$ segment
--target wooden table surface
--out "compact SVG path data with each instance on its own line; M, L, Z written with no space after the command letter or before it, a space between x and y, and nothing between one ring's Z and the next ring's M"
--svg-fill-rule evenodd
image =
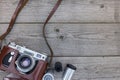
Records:
M63 64L63 68L68 63L75 65L77 68L77 70L74 75L72 79L73 80L120 80L120 0L63 0L62 4L61 5L55 14L52 18L47 26L46 30L47 32L47 38L54 51L54 57L53 64L57 61L61 61ZM58 1L56 0L29 0L28 4L25 7L20 14L12 31L7 37L4 42L10 42L8 41L16 42L17 44L26 46L31 49L34 50L41 52L45 52L49 54L49 51L44 41L42 34L42 29L43 23L56 2ZM19 1L20 0L0 0L0 34L2 34L6 29L13 13ZM62 72L60 73L55 72L55 80L61 80ZM1 71L0 74L0 80L4 77L7 73Z

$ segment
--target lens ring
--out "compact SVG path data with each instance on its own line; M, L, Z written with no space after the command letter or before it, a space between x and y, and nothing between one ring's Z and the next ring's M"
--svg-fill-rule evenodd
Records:
M17 70L23 73L26 73L30 71L34 68L35 64L36 64L35 59L33 57L29 55L20 55L16 61ZM28 62L26 60L30 60L30 64L29 61ZM22 59L23 59L23 61L21 62ZM26 63L29 65L26 65ZM24 59L26 59L24 60Z
M46 73L43 77L42 80L54 80L54 76L50 73Z

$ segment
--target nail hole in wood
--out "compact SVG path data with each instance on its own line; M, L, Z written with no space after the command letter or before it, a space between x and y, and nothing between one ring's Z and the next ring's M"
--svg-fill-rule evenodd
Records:
M100 8L104 8L105 7L104 4L101 4Z

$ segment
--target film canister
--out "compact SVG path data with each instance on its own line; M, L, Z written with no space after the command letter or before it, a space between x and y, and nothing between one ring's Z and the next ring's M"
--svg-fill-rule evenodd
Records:
M63 77L63 80L71 80L72 77L77 68L74 66L70 64L67 64Z

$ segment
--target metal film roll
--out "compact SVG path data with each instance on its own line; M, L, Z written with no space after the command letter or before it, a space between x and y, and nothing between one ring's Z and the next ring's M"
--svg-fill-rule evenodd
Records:
M76 69L76 67L70 64L67 64L67 66L63 76L63 80L71 80L72 77Z

